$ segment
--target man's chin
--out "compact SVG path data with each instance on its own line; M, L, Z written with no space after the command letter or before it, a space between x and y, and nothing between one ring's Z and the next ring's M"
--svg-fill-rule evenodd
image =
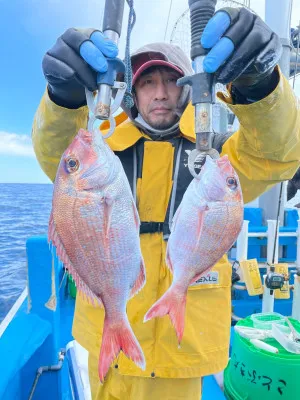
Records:
M178 122L178 118L171 120L165 120L157 121L159 120L153 121L154 120L149 120L148 123L153 129L160 130L166 130L170 128Z

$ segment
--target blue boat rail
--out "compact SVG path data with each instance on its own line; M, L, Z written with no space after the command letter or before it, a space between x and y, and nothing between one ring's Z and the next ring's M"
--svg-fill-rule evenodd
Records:
M273 259L274 246L276 245L275 250L275 257L274 262L279 263L277 261L294 263L300 269L300 220L298 220L298 228L290 227L278 227L278 231L276 236L276 230L277 220L268 220L266 226L251 228L249 230L249 221L244 220L242 230L238 238L236 246L236 254L235 258L239 261L254 258L261 262L266 262L272 265ZM264 258L261 254L261 246L266 246L266 257ZM249 257L248 253L248 249L253 251L260 251L254 254L257 257ZM287 246L292 247L287 250L279 248L279 246ZM258 248L252 250L250 246L257 246ZM256 240L251 240L252 237ZM280 249L281 251L281 257L280 254Z
M276 263L279 262L290 263L294 265L300 266L299 229L299 219L298 210L294 209L286 209L284 215L284 223L279 226L277 235L276 234L276 221L270 220L264 223L263 218L263 210L260 208L245 208L244 215L244 222L242 230L235 246L229 253L229 258L239 261L249 259L256 259L260 263L272 263L275 237L277 237L275 256Z
M265 312L266 307L270 307L271 311L275 311L285 315L292 315L295 319L300 320L300 279L299 275L300 265L300 227L298 210L294 208L286 209L284 213L284 222L283 226L279 226L276 234L277 221L271 220L263 222L263 210L259 208L245 208L243 227L235 245L229 252L229 259L237 264L246 260L257 260L260 276L263 283L263 294L259 295L250 295L247 291L247 286L243 279L233 284L232 293L232 304L233 318L235 321L255 313ZM264 280L266 276L270 271L270 267L273 263L273 255L274 257L274 264L287 264L288 268L288 272L289 298L283 299L274 299L274 294L270 295L271 291L266 288ZM238 267L236 272L241 272Z
M26 247L28 266L28 288L22 294L0 326L0 352L1 356L0 367L0 400L20 399L44 400L81 399L88 400L87 352L77 344L72 336L72 325L75 302L63 265L50 251L46 236L28 238ZM245 220L242 231L235 247L230 254L233 261L245 258L257 258L260 264L262 274L264 273L265 263L270 257L275 238L276 226L272 220L264 227L262 223L262 211L258 209L247 209L245 213ZM279 261L290 262L290 268L294 268L300 263L298 214L296 210L286 211L285 226L279 228L277 252ZM262 298L258 296L249 296L246 290L238 291L233 287L233 298L232 302L233 312L241 318L262 311ZM203 399L223 400L222 383L222 376L210 376L204 378ZM300 282L298 278L293 283L294 291L289 300L275 300L275 311L285 315L291 315L292 305L300 303ZM55 371L45 372L43 366L53 366ZM85 374L81 371L84 364ZM66 350L66 357L62 356Z

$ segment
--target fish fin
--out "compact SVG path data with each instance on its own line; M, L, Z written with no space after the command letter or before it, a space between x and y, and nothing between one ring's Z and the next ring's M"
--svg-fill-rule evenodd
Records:
M169 250L169 246L167 244L166 257L166 263L170 271L173 273L174 269L173 268L172 262L170 256Z
M144 323L156 317L161 317L168 314L175 329L178 340L178 343L180 343L182 339L184 330L185 317L186 299L186 293L179 292L174 286L171 286L159 300L149 309L144 318Z
M105 198L106 216L107 214L106 225L106 238L108 238L111 225L112 215L114 204L114 200L112 196L106 195Z
M139 230L140 224L140 219L137 208L134 202L132 202L133 211L134 215L134 219L137 230Z
M144 355L139 343L134 334L126 315L126 319L120 320L117 324L106 317L104 321L103 334L101 347L98 368L100 381L103 383L106 375L113 361L121 351L139 367L145 371L145 360Z
M204 206L199 209L198 210L198 214L197 229L196 233L197 237L197 245L198 244L201 239L201 236L204 224L204 220L205 214L209 208L208 207L206 203ZM197 246L196 244L195 248L197 248Z
M182 205L180 204L177 209L172 220L171 229L171 233L173 232L176 227L177 222L179 218L180 212L181 214ZM200 215L199 222L203 222L202 221L203 216L201 214L209 209L207 203L203 203L198 205L198 211Z
M145 266L143 258L141 258L141 261L139 274L131 290L130 294L130 298L132 297L140 291L143 287L146 281L146 277Z
M53 213L51 212L49 223L48 236L48 240L50 244L55 246L56 250L56 254L61 261L64 265L64 266L71 275L75 282L78 293L86 296L87 299L91 301L95 307L96 302L98 306L103 307L101 299L97 296L93 292L89 287L82 279L77 272L65 250L64 246L56 230ZM52 253L53 257L55 254L53 251ZM50 298L48 302L52 299ZM53 303L53 298L51 303Z
M51 243L49 242L53 241L53 235L56 230L54 220L53 212L52 210L49 218L48 233L48 242Z

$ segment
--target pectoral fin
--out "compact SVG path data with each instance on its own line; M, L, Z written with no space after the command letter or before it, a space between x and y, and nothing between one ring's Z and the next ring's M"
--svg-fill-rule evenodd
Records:
M166 263L171 272L173 273L173 269L174 271L173 267L169 252L169 247L167 244L166 257Z
M197 243L198 244L200 240L202 234L204 223L205 214L208 209L208 207L206 206L198 210L197 217L197 227L196 231Z
M140 224L140 219L136 206L134 202L132 202L133 213L134 215L134 219L137 230L139 230Z
M64 265L64 266L71 275L75 282L78 293L85 295L88 300L94 305L98 304L100 306L102 305L102 301L87 285L78 274L65 250L63 243L59 235L56 230L53 213L51 213L49 223L48 235L48 239L50 247L52 254L52 265L51 288L51 295L45 306L51 310L55 310L56 306L56 295L55 278L54 257L58 256L60 260ZM52 245L55 247L56 251L55 253Z
M142 289L145 283L146 279L145 266L143 258L141 258L141 261L139 274L132 288L130 293L130 297L132 297Z
M106 238L110 237L109 236L109 232L111 227L112 216L114 205L114 199L111 197L107 195L106 194L104 202L105 206L105 212L104 214L106 219L105 222Z

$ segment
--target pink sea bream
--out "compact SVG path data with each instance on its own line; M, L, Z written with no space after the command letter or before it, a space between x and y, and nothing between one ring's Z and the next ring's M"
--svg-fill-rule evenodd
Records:
M171 286L165 293L150 309L146 314L144 320L145 322L155 317L161 317L168 314L175 329L179 344L183 336L186 304L187 290L192 285L203 275L207 273L232 246L235 242L241 229L243 221L243 202L242 193L238 177L227 156L227 154L216 160L212 160L208 155L198 177L193 179L186 191L173 219L171 231L167 247L166 262L173 274L173 280Z
M49 226L49 240L56 248L57 254L75 280L79 294L83 294L94 304L104 306L105 316L99 360L99 376L102 383L112 363L121 350L141 368L145 370L145 361L143 353L129 323L126 312L127 301L142 288L145 282L145 270L140 248L139 231L140 220L126 175L119 159L104 141L99 131L92 133L81 129L62 156L55 180L52 209Z

